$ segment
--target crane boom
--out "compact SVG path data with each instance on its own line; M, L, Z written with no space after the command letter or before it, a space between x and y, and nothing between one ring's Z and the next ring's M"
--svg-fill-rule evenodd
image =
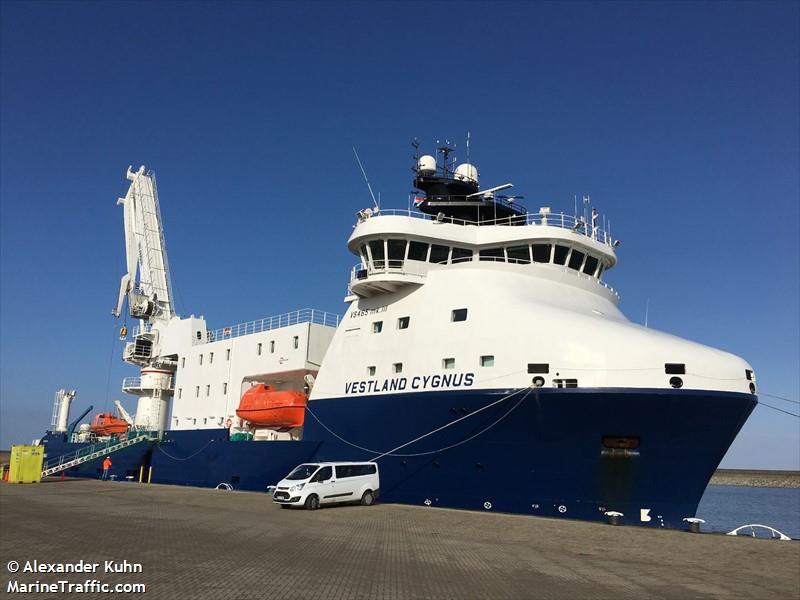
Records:
M112 313L118 317L127 296L129 304L131 316L144 319L155 318L168 321L175 313L172 301L172 292L155 176L152 171L146 171L142 165L137 172L128 167L127 178L131 183L125 198L119 198L117 203L123 205L127 272L121 278L117 305Z

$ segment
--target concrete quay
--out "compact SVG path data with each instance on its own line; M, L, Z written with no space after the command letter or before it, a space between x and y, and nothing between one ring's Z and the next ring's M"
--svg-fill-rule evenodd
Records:
M73 597L69 594L8 593L10 583L98 580L107 583L144 583L147 598L194 599L304 598L353 599L541 598L656 599L712 598L717 599L800 598L800 542L786 542L590 523L567 520L394 505L332 507L313 511L279 509L266 494L77 479L22 485L0 484L0 584L2 597ZM35 559L50 564L98 563L98 573L9 573L9 561L24 564ZM141 572L104 573L104 561L141 565ZM74 596L108 598L109 594L80 593Z

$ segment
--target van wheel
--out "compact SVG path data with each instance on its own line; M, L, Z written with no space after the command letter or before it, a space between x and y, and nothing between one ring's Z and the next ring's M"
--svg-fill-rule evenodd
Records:
M308 510L316 510L319 506L319 499L317 495L313 494L308 496L305 502L305 508Z
M361 505L366 506L371 506L374 502L374 496L372 491L366 490L362 496L361 501Z

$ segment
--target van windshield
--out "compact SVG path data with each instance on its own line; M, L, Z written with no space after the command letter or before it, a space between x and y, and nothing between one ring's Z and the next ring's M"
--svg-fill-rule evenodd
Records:
M294 469L286 478L288 480L303 480L311 477L314 473L319 467L319 465L313 464L302 464Z

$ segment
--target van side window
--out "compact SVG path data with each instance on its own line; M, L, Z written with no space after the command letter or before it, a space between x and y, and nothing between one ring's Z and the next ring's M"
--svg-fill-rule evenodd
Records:
M312 482L322 482L332 478L332 467L327 466L320 469L313 477Z

